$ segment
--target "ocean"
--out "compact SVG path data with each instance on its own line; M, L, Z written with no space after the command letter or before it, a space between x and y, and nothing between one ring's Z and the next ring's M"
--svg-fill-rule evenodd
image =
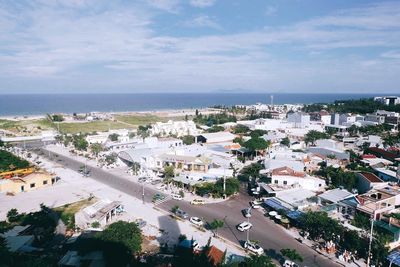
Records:
M86 113L94 111L105 112L148 111L190 108L203 108L215 105L221 105L230 106L238 104L254 104L258 102L265 103L270 103L270 94L265 93L167 93L144 93L140 94L28 94L0 95L0 116L25 115L39 115L49 113ZM336 100L355 99L376 96L369 94L289 94L273 94L274 104L304 104L326 102L332 102Z

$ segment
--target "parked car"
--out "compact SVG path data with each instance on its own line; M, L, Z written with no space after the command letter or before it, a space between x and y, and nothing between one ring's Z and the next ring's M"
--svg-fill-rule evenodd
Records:
M203 222L200 218L196 217L191 217L190 220L190 222L197 226L202 226L203 224Z
M257 244L254 243L249 241L246 241L244 244L244 248L258 255L262 255L264 253L264 249Z
M161 180L160 180L156 179L158 180L154 180L150 183L153 185L155 185L161 183Z
M242 232L247 231L252 227L252 224L248 222L243 222L237 226L237 229Z
M139 179L138 177L138 182L141 183L142 183L146 182L147 178L145 177L140 177Z
M154 195L153 198L153 202L160 200L164 200L165 199L165 195L158 193Z
M294 262L289 260L285 260L284 264L282 265L285 267L299 267L299 265Z
M183 198L181 195L174 193L170 195L172 196L171 197L176 200L182 200Z
M206 203L204 200L199 199L195 199L190 202L192 205L202 205Z
M261 206L262 202L257 200L253 200L252 202L251 200L251 204L252 208L257 209L261 208Z
M159 190L163 190L167 188L167 185L166 184L162 184L158 186L157 189Z
M243 216L247 218L250 218L251 216L250 208L245 208L247 209L243 209L242 212Z
M138 227L140 229L146 226L147 224L147 222L142 219L137 219L136 218L135 223Z
M188 218L188 214L184 211L180 209L178 209L175 211L175 215L176 215L181 218L183 219L187 219Z

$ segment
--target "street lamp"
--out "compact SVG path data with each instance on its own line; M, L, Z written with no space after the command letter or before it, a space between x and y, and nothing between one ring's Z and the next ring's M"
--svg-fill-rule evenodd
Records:
M376 216L375 215L375 211L374 211L371 217L371 226L370 235L369 246L368 251L367 262L366 266L368 267L370 266L371 256L371 249L373 237L373 233L374 221Z

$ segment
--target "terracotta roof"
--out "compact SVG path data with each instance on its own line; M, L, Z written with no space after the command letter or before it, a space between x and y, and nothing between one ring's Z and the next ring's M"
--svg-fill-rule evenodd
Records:
M361 157L364 159L367 159L376 158L376 156L372 154L365 154Z
M376 154L377 154L385 158L391 160L393 160L400 155L397 154L392 152L386 151L382 149L375 147L369 147L368 150L373 153Z
M295 171L292 169L286 166L278 168L272 170L272 175L286 175L300 177L304 177L304 173L303 172L299 172Z
M376 183L383 182L381 179L374 174L369 172L360 172L361 175L370 182L372 183Z
M224 252L220 250L216 247L215 246L211 246L208 251L207 254L207 256L213 266L217 266L221 264L223 260L224 254Z

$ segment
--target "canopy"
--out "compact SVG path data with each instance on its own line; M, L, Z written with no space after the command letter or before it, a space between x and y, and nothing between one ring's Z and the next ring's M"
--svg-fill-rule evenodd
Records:
M270 217L271 215L273 217L277 215L278 213L275 211L271 211L268 213Z

